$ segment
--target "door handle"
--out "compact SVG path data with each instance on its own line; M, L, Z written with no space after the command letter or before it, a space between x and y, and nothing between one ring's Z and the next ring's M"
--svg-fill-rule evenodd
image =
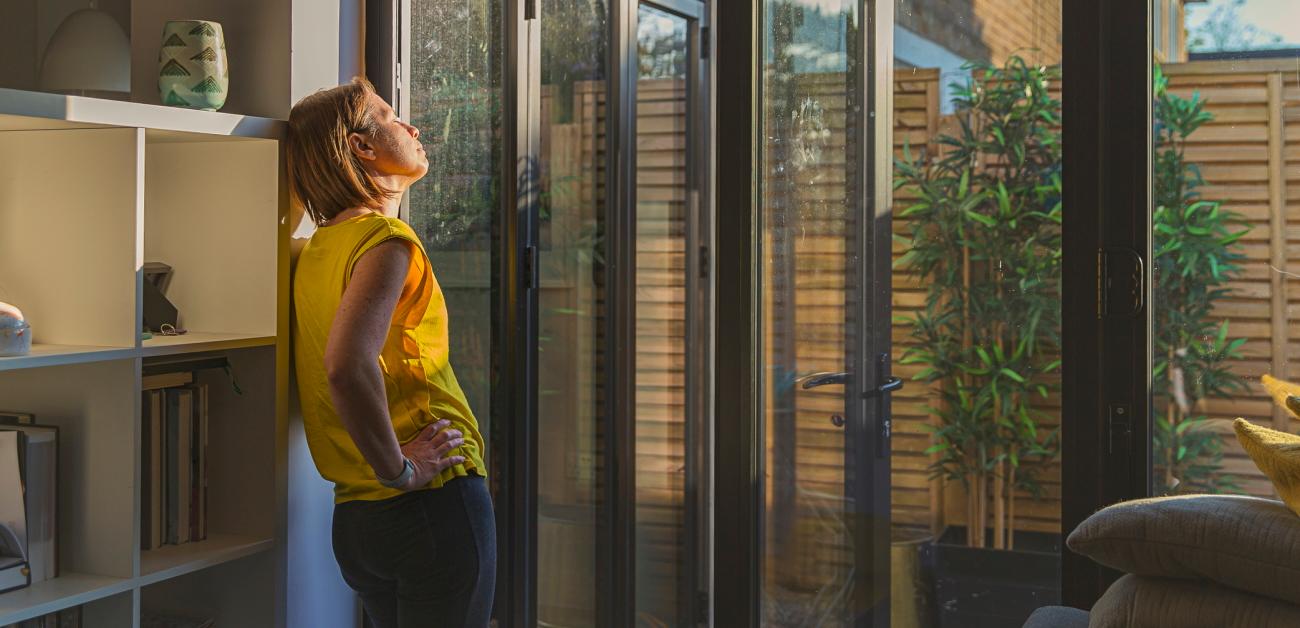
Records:
M884 384L873 390L863 393L863 398L869 399L879 397L892 392L902 389L905 383L898 377L889 377Z
M818 372L798 378L796 382L800 384L802 389L806 390L822 386L831 385L844 385L848 383L850 374L846 372Z

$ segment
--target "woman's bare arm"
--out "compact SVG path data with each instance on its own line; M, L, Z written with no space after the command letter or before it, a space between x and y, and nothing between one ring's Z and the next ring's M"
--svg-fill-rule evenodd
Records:
M377 361L391 325L392 317L403 288L412 253L412 244L395 239L377 245L358 260L331 327L324 356L331 396L335 408L357 447L379 478L395 478L402 473L404 455L416 465L416 473L408 487L423 486L444 468L464 461L461 457L445 457L448 452L464 443L460 433L454 430L443 430L448 422L440 421L430 426L405 448L400 446L392 427L383 377Z

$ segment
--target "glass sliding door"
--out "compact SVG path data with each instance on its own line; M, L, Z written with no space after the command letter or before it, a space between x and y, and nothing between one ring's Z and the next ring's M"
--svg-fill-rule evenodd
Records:
M606 213L608 209L607 94L610 7L605 0L538 0L535 21L540 39L530 57L519 62L530 64L538 80L535 167L539 198L536 210L539 319L537 425L537 565L535 574L537 590L536 615L539 626L599 626L601 574L598 540L607 502L601 485L609 436L602 427L609 400L607 363L609 286L606 278L608 258Z
M890 392L901 384L890 373L888 260L880 255L889 249L888 178L875 176L889 168L887 112L882 109L888 66L875 62L890 40L879 36L891 9L854 0L823 2L770 0L762 4L759 122L759 290L763 441L763 526L760 618L765 626L888 626L888 591Z
M493 267L491 261L492 231L500 206L502 64L500 0L410 0L409 113L402 114L419 129L430 163L429 174L410 190L408 220L425 245L445 296L450 318L450 351L458 379L486 437L490 440L493 416L490 405Z
M619 617L642 626L696 625L707 586L707 449L710 445L710 212L701 199L706 187L704 3L692 0L393 0L370 9L375 80L422 132L431 171L410 194L408 219L425 243L447 297L456 370L491 442L502 561L498 616L511 626L602 626Z
M417 127L429 161L429 173L408 192L403 216L422 240L444 295L449 319L450 361L488 444L486 455L490 485L499 516L499 600L512 600L521 588L511 577L515 562L508 553L515 544L509 505L518 489L510 476L515 467L506 441L519 433L515 418L517 410L527 406L509 394L521 381L511 363L525 330L511 328L505 311L517 307L522 294L511 294L502 279L504 263L499 253L501 234L508 226L503 192L510 181L507 106L510 75L505 30L508 0L403 0L367 6L368 73L382 94L392 97L399 115ZM517 617L513 612L496 612L494 622Z
M635 606L637 626L688 626L697 624L697 593L701 580L701 517L700 501L704 466L701 454L707 446L708 345L706 322L709 295L703 262L707 252L708 211L701 207L701 109L702 89L699 39L702 6L692 1L661 5L641 3L636 14L635 94L634 225L635 286L632 293L635 324L634 359L635 521Z

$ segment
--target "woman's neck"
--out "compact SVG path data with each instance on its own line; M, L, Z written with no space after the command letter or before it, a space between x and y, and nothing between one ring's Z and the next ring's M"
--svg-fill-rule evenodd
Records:
M379 209L375 209L366 207L356 207L347 209L340 212L324 224L330 226L361 216L369 214L379 214L388 217L396 217L399 215L400 203L400 197L385 203L383 207Z

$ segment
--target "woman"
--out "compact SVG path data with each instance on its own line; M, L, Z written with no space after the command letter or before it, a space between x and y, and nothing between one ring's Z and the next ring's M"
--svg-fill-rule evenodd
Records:
M290 111L287 158L292 194L318 228L297 258L294 274L293 307L296 370L307 441L319 473L335 485L334 552L344 579L357 592L374 627L487 626L495 581L495 528L483 461L484 442L449 362L448 322L444 299L421 244L411 228L396 217L403 192L426 174L429 165L415 128L399 119L366 81L360 80L306 97Z

